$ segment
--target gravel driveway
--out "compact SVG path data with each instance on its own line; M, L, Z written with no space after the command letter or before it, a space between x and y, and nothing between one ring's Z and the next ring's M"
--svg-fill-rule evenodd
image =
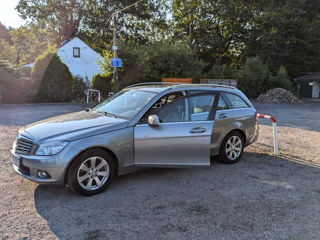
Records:
M116 178L107 191L93 197L82 197L61 186L40 186L16 175L13 171L9 157L9 150L19 128L25 124L55 115L84 109L86 106L59 104L35 104L31 105L0 105L0 239L93 239L241 239L320 239L320 104L310 104L280 105L274 104L255 104L259 113L274 115L278 121L280 157L272 157L272 128L268 120L261 120L259 141L247 148L241 161L234 165L223 165L213 160L211 167L194 169L149 169Z

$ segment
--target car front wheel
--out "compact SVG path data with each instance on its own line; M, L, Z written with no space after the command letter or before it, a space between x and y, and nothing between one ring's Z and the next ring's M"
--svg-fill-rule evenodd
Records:
M235 131L228 134L223 141L221 145L220 152L218 158L219 161L227 164L231 164L235 163L239 161L242 155L244 147L244 141L242 136L240 132Z
M110 183L114 176L115 169L113 160L111 156L106 152L100 149L92 149L86 151L78 156L70 165L67 172L67 179L66 184L70 187L72 191L84 195L91 195L99 193L106 189Z

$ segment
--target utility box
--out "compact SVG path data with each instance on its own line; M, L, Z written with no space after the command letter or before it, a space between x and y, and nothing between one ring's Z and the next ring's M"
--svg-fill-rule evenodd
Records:
M162 82L178 83L180 83L191 84L192 82L192 78L162 78Z
M204 84L215 84L226 85L230 86L237 87L238 80L236 79L201 79L201 81L200 82Z

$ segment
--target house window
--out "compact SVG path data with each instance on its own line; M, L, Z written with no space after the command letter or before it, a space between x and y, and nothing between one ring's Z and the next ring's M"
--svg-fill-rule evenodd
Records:
M78 47L73 47L73 57L78 58L80 58L80 48Z

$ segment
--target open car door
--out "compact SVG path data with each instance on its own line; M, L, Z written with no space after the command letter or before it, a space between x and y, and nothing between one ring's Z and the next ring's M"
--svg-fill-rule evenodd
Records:
M134 157L136 166L161 167L176 167L199 166L210 166L210 144L212 131L214 124L215 114L219 92L207 91L200 94L198 90L195 95L182 96L154 112L152 116L158 117L160 123L155 125L151 125L146 122L138 123L134 128Z

